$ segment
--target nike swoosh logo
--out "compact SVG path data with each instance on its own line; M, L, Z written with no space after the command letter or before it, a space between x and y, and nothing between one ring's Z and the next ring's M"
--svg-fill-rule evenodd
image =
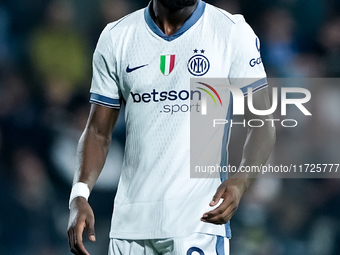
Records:
M128 64L128 67L126 68L126 72L129 73L130 73L139 69L148 65L147 63L146 65L144 65L133 68L130 69Z

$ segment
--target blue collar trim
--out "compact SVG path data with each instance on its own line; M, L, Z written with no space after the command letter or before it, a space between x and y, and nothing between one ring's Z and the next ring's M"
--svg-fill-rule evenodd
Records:
M145 8L144 15L145 20L150 29L156 34L162 38L167 41L171 41L176 39L186 32L189 28L190 28L201 18L204 13L206 5L206 3L200 0L199 0L197 6L195 10L189 18L178 31L174 34L170 36L164 34L156 24L152 18L150 14L151 2L149 4L147 8Z

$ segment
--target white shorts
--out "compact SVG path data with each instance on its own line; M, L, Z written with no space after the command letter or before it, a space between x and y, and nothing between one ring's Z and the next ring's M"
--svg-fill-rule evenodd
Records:
M229 238L218 236L199 233L194 233L185 237L162 239L136 240L110 239L109 250L108 254L111 255L229 255Z

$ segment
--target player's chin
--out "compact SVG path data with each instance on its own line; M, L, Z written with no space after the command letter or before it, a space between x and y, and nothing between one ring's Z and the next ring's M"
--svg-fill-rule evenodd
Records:
M172 0L176 3L177 3L178 6L183 8L186 7L192 6L196 4L198 0Z
M166 5L172 9L182 9L186 7L189 7L194 5L199 1L197 0L162 0Z

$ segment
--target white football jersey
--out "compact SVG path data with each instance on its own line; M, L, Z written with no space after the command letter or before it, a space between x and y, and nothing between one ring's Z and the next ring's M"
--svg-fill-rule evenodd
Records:
M110 237L124 239L153 239L185 236L194 233L203 233L231 237L229 223L225 225L216 225L205 223L200 220L204 213L211 210L209 204L216 190L221 183L221 179L200 179L190 178L190 112L187 108L178 109L184 104L191 105L186 91L190 91L190 77L258 78L255 83L242 85L242 90L250 86L255 91L267 86L265 73L259 51L259 42L257 37L241 15L232 15L200 0L197 8L177 33L171 36L165 35L157 26L150 16L150 5L146 8L135 12L115 22L108 24L102 33L95 51L93 61L93 77L90 102L109 107L118 109L123 102L125 106L126 142L124 161L114 205Z

